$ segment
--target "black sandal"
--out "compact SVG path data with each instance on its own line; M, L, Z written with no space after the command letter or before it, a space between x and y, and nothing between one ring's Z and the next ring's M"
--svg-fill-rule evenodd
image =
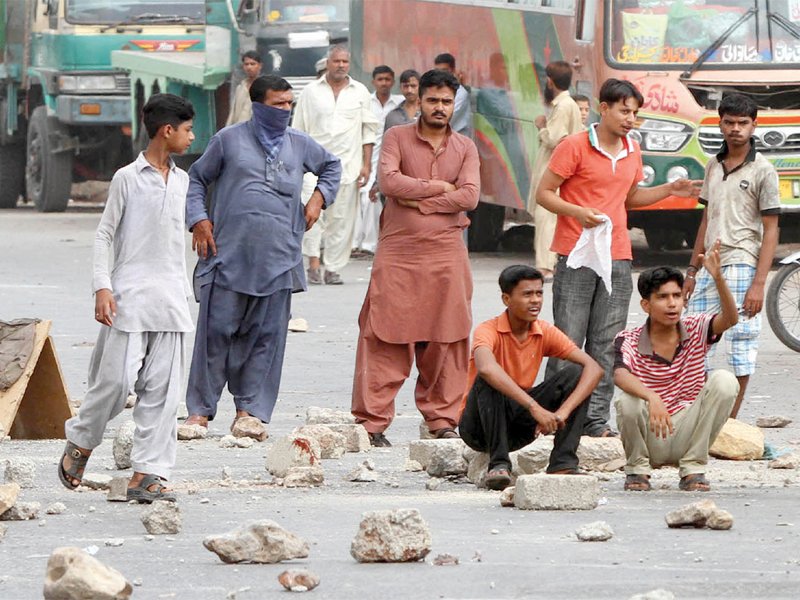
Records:
M698 473L694 474L690 474L680 478L679 489L683 491L690 491L688 492L700 491L705 492L710 490L710 485L703 473Z
M628 474L625 479L624 490L629 491L651 491L650 477L649 475L639 474Z
M164 480L157 476L151 474L147 474L136 487L127 489L127 501L135 500L140 503L144 503L149 504L156 500L162 500L171 502L175 502L176 498L172 493L163 491L167 488L163 484ZM154 491L149 490L150 486L156 486Z
M81 484L83 475L90 455L84 455L78 446L68 440L66 446L59 463L58 475L61 482L67 489L74 490ZM65 469L64 464L64 460L67 456L72 460L69 469ZM76 479L78 483L71 481Z
M431 433L435 439L460 439L460 437L456 431L452 428L442 428Z

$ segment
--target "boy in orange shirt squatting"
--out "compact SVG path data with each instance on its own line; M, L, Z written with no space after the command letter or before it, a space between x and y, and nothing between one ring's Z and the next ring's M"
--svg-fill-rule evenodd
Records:
M499 280L505 311L500 315L479 325L474 333L469 370L469 386L463 402L459 431L464 442L474 450L491 454L486 484L489 489L501 490L510 485L511 463L509 453L530 444L539 433L546 434L555 433L554 447L551 453L547 472L553 474L578 474L578 459L576 454L587 410L587 400L602 377L603 371L596 362L553 325L538 319L543 304L543 274L534 267L515 265L502 270ZM533 388L542 360L546 355L572 362L537 386Z

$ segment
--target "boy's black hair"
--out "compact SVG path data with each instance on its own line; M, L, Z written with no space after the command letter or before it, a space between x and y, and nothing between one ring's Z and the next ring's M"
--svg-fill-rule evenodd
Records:
M551 80L557 89L563 91L568 90L571 84L573 72L571 65L565 61L553 61L546 66L545 71L546 74Z
M653 293L657 292L666 282L674 281L681 288L683 287L684 277L680 270L670 266L659 266L647 270L641 273L638 280L637 286L642 299L649 299Z
M173 94L165 93L159 93L151 96L142 109L142 121L150 140L155 137L162 126L169 125L177 129L181 124L194 118L195 112L192 104L189 100Z
M504 269L499 276L498 282L502 293L507 294L511 294L516 286L522 281L527 280L544 280L543 274L536 268L526 265L512 265Z
M441 53L436 56L434 60L434 65L441 64L447 64L451 69L455 70L456 66L455 58L452 54L448 53Z
M419 82L420 74L415 70L411 69L407 69L402 72L399 79L400 83L405 83L409 82L411 78L416 78Z
M591 106L591 103L590 98L584 95L580 94L575 94L571 96L573 97L572 98L576 103L582 101L589 103Z
M256 50L250 50L243 53L241 57L242 62L247 58L251 59L255 61L260 64L262 64L262 59L260 55Z
M276 91L281 92L288 91L293 89L290 83L283 78L275 75L266 75L256 78L250 87L249 92L251 102L263 103L266 98L268 91Z
M394 80L395 74L392 68L387 65L379 65L373 69L372 74L372 78L374 79L380 74L387 73L391 75Z
M755 101L749 97L738 93L732 93L724 96L719 106L718 111L720 118L726 115L737 116L744 116L749 117L753 120L757 120L758 107Z
M633 97L637 102L638 106L641 107L644 101L641 92L629 81L612 78L608 78L602 85L599 92L599 102L610 105L619 102L624 102Z
M444 86L450 88L455 95L459 87L459 83L456 77L452 73L441 70L433 69L424 73L419 80L419 95L421 99L428 88L436 88Z

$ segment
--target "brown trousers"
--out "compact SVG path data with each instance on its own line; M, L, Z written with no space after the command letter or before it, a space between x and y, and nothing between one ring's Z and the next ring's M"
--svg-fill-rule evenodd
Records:
M415 403L431 432L443 428L457 428L461 402L466 389L469 354L469 338L450 343L424 342L401 344L387 343L376 337L367 318L359 336L356 359L351 411L356 418L371 433L382 432L388 428L394 417L394 404L396 395L410 374L412 364L415 359L419 373L415 389Z

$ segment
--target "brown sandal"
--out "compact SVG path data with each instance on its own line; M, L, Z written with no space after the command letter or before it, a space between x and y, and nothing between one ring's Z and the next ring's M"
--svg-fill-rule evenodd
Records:
M650 477L649 475L637 474L627 474L623 490L630 491L651 491Z
M705 492L710 491L710 485L703 473L698 473L694 474L690 474L680 478L679 489L683 491L687 491L691 492L698 491Z
M203 427L208 428L208 417L200 415L191 415L184 421L184 425L198 425Z
M443 428L435 431L430 432L434 439L460 439L460 437L456 431L452 428Z

